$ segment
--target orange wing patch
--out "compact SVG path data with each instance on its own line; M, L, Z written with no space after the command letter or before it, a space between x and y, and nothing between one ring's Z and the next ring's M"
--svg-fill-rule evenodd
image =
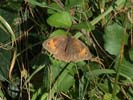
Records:
M53 50L57 49L56 48L56 44L57 42L51 39L52 40L48 41L47 45Z
M80 57L85 56L87 52L85 47L84 49L80 50L80 54L79 52Z

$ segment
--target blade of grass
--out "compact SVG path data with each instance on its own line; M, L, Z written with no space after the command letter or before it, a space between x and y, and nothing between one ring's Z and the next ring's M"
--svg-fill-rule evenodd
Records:
M5 19L1 16L0 17L0 26L3 30L4 31L7 33L9 33L11 35L12 47L16 41L16 38L14 33L11 27Z
M114 2L114 4L113 4L104 12L100 15L90 22L84 22L76 25L72 25L72 28L77 29L79 29L79 25L80 26L84 25L83 28L86 28L88 23L92 24L90 25L95 25L96 24L107 15L112 11L119 8L122 4L123 5L124 2L125 4L126 0L116 0L118 1ZM81 30L81 27L80 28Z
M30 81L32 77L40 71L45 67L45 65L42 65L38 66L38 67L28 78L24 83L24 86Z
M0 26L3 30L3 32L4 30L6 34L7 33L11 35L12 47L14 46L14 42L16 45L16 38L14 33L11 27L5 19L1 16L0 17ZM17 54L16 50L14 50L14 54L12 59L9 71L9 78L10 80L12 75L11 74L15 64L16 58L16 54Z

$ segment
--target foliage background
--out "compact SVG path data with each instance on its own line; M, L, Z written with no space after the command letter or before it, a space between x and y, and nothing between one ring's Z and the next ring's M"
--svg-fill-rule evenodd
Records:
M2 0L0 3L0 99L5 100L73 100L132 100L133 98L133 29L133 0L23 0ZM102 66L95 62L86 61L82 61L77 63L72 62L70 63L66 63L55 59L47 52L42 48L42 42L52 36L62 35L63 34L68 34L77 38L84 42L88 47L94 56L95 57L97 56L102 59L104 66Z

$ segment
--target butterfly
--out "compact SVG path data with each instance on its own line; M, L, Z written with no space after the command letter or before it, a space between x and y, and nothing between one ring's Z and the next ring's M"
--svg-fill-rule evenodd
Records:
M45 41L44 41L42 45L44 49L45 49L53 55L53 57L59 60L67 62L77 62L85 60L88 60L92 58L92 55L90 51L86 45L80 40L72 36L68 36L62 35L64 36L55 36L50 38Z

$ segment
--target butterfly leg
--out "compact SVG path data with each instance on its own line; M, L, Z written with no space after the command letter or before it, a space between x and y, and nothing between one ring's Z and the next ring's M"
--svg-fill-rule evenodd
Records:
M91 58L90 61L99 63L100 64L105 68L104 64L102 63L102 59L98 58L100 57L94 57L96 58Z

